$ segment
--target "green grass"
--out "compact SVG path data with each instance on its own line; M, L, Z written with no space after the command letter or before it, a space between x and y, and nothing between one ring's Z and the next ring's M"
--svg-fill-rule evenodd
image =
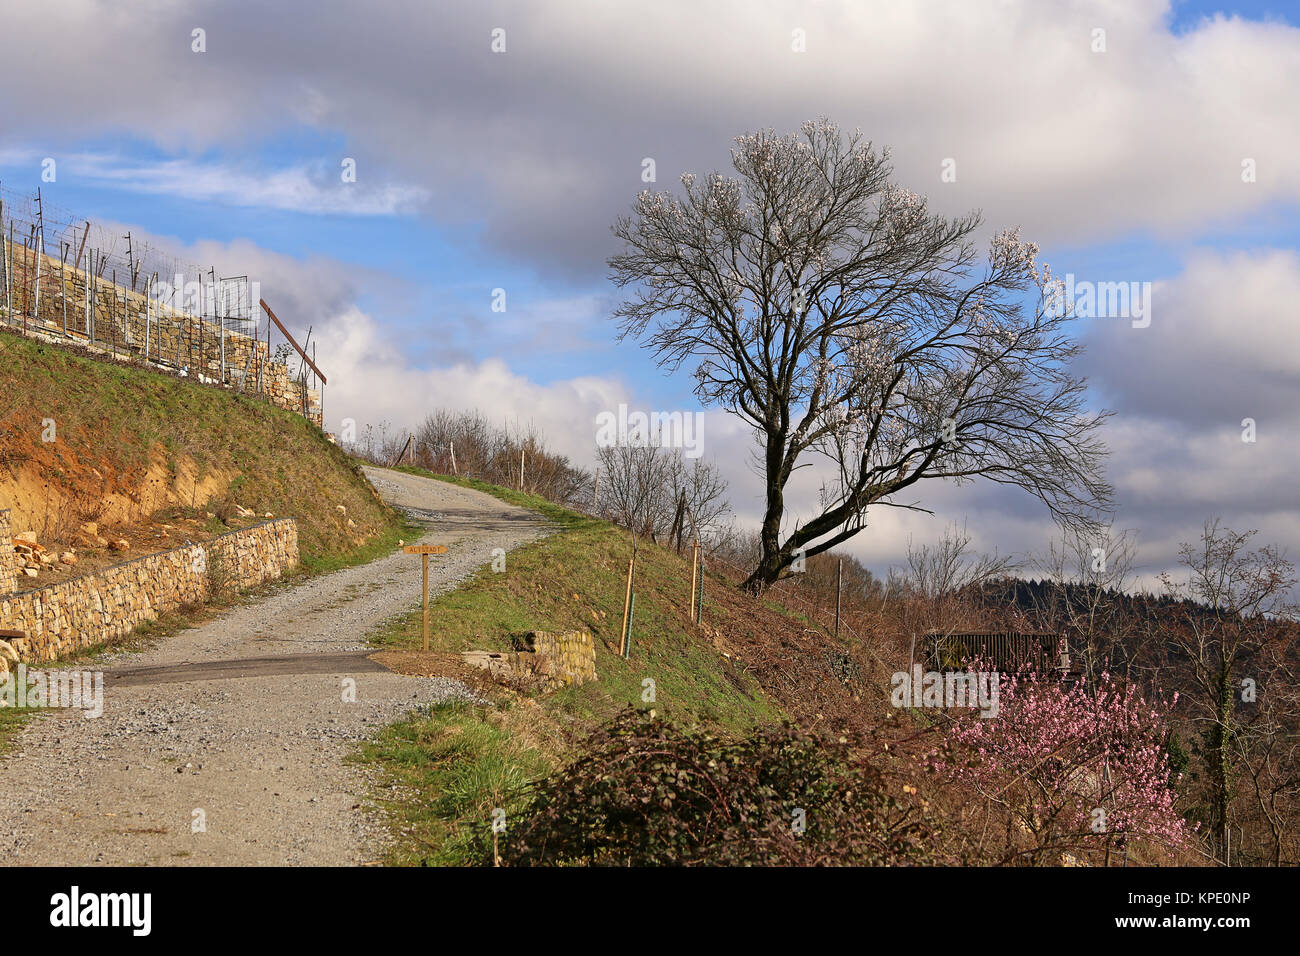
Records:
M399 513L393 521L364 544L347 551L320 551L302 556L299 573L313 576L367 563L392 552L398 548L400 539L412 540L426 533L423 527Z
M320 574L363 563L395 550L400 539L418 537L422 529L378 499L355 461L304 418L254 398L138 368L93 359L71 351L0 332L0 507L4 507L4 482L30 458L39 463L42 477L77 501L97 502L109 477L122 489L141 479L152 461L162 461L174 475L185 457L196 465L199 479L216 471L233 476L224 493L252 511L297 519L301 565L287 580ZM141 625L133 634L112 643L85 648L60 664L88 660L106 651L139 650L204 618L204 608L191 608ZM33 713L0 708L0 750ZM44 419L55 420L57 441L41 442ZM231 529L213 517L205 529L214 536ZM170 510L194 512L194 504L183 503ZM231 597L239 603L266 588ZM216 508L199 504L198 513Z
M467 479L451 479L454 483L492 494L506 502L538 510L558 527L555 534L507 554L504 573L485 568L458 589L431 601L431 648L452 653L471 649L510 650L513 639L533 630L585 630L594 635L599 681L549 694L549 705L585 723L606 719L627 706L652 706L690 724L698 720L725 730L740 731L781 720L785 714L763 694L756 683L721 655L689 620L690 561L663 547L642 543L638 548L631 657L627 661L618 654L627 568L633 545L627 532L604 521L578 514L533 496ZM375 643L385 648L416 649L422 643L421 611L415 608L374 635ZM643 701L646 679L654 681L655 702ZM412 473L447 481L447 477L407 468ZM712 578L709 589L729 587Z
M260 399L139 368L93 359L56 346L0 333L0 446L17 457L16 468L29 456L41 464L42 476L70 495L89 503L99 499L107 477L129 492L133 481L141 481L151 461L162 460L176 473L183 458L195 463L199 479L217 472L231 477L227 493L252 511L297 519L301 555L305 566L329 569L359 547L355 537L365 537L373 555L374 535L385 535L394 542L405 530L403 518L374 495L356 461L326 439L322 431L302 417ZM42 422L48 418L57 424L57 441L48 444L41 442ZM229 529L214 524L213 534Z
M408 467L401 470L492 494L503 501L541 512L556 528L552 535L508 553L503 573L486 568L456 589L431 601L431 649L443 652L483 649L510 650L513 638L532 630L587 630L595 638L598 681L536 697L529 706L503 690L493 707L478 708L462 704L434 708L393 725L360 751L360 759L378 762L395 790L379 800L389 814L398 841L387 863L399 865L481 865L491 859L491 811L497 806L507 810L507 826L523 785L556 767L591 726L630 706L667 713L680 722L740 734L756 726L779 723L786 715L688 619L690 563L669 549L642 543L637 553L636 606L630 660L618 655L627 566L633 544L624 530L525 493ZM381 648L414 650L422 646L421 609L396 618L371 638ZM717 624L730 613L724 603L706 605ZM654 681L655 701L644 699L647 679ZM729 588L723 580L710 578L709 589Z
M0 707L0 752L4 752L8 748L16 734L22 729L23 725L35 715L35 710L23 708Z
M385 768L390 786L398 787L398 796L378 800L402 836L385 861L392 865L441 866L482 865L491 860L493 811L504 810L507 828L524 784L545 774L553 765L545 755L521 740L521 736L507 724L511 714L492 714L463 702L432 706L416 718L391 725L362 747L357 759L377 762Z

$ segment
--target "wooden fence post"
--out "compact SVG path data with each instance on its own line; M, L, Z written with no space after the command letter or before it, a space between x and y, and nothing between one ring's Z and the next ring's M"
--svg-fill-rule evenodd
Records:
M425 652L429 652L429 610L428 601L429 595L428 586L429 554L445 554L448 550L447 546L425 545L408 545L404 547L404 552L410 554L418 554L422 555L423 591L423 648Z
M633 554L629 559L627 577L620 649L620 655L627 657L628 634L632 597L633 574L636 552L634 542Z

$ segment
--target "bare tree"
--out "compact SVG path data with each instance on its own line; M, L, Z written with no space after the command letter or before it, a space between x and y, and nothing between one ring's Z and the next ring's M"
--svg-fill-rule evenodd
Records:
M709 533L729 510L725 496L727 485L715 467L697 458L687 465L679 451L654 444L603 446L597 450L597 459L602 475L601 513L616 523L654 541L671 537L680 549L682 536L688 531L696 535Z
M803 125L802 134L780 137L770 130L739 137L731 154L737 178L683 176L684 196L644 192L613 228L625 249L610 259L613 282L634 292L616 311L623 337L640 337L670 371L690 362L701 402L734 412L757 430L766 502L761 530L762 556L744 586L756 592L785 575L796 556L822 553L861 531L871 504L923 509L902 495L920 481L989 479L1029 490L1061 520L1077 524L1111 493L1099 470L1105 451L1094 432L1104 416L1084 410L1082 381L1067 368L1081 348L1064 333L1069 316L1060 284L1036 263L1037 247L1006 231L994 238L981 271L971 238L981 222L977 213L951 220L930 213L922 197L891 184L888 155L824 120ZM819 513L781 537L791 473L815 459L829 461L836 476L824 484Z
M590 475L570 465L568 458L548 450L545 436L534 424L496 425L478 411L454 411L442 409L428 415L414 436L415 458L421 466L440 473L454 473L511 488L520 486L521 453L524 461L523 489L570 507L590 500Z
M1170 629L1170 640L1190 662L1193 714L1206 728L1204 753L1212 794L1212 830L1220 858L1226 862L1229 817L1234 790L1233 751L1238 742L1238 700L1243 680L1254 680L1257 675L1243 673L1244 663L1262 660L1278 618L1294 618L1296 609L1287 599L1296 582L1295 566L1273 545L1253 551L1247 546L1257 531L1235 532L1214 519L1205 523L1199 543L1182 545L1179 557L1189 573L1187 581L1177 584L1168 573L1161 576L1168 595L1188 600L1181 627Z
M675 500L672 494L673 458L656 445L617 445L597 448L597 460L602 476L600 505L601 515L641 536L655 540L668 533Z
M1295 645L1295 632L1291 629L1278 629L1276 640L1264 656L1256 679L1261 690L1253 707L1247 707L1233 740L1236 761L1241 768L1245 794L1252 802L1243 822L1243 837L1238 857L1239 862L1261 863L1266 860L1274 866L1296 865L1300 856L1300 836L1295 832L1294 822L1300 809L1300 714L1300 691L1297 687L1295 668L1289 661ZM1267 853L1252 852L1247 862L1242 860L1250 837L1267 847Z
M965 527L948 526L936 544L914 545L909 539L906 566L891 570L890 592L910 600L904 615L904 624L910 631L929 630L948 632L970 626L974 603L963 599L963 592L1011 575L1017 567L1013 561L997 554L978 554L972 547L972 537Z
M1095 678L1100 667L1123 665L1125 677L1131 677L1131 654L1127 640L1133 627L1133 617L1126 606L1124 592L1130 584L1137 547L1130 531L1116 531L1108 525L1099 523L1094 529L1087 530L1069 526L1062 527L1060 540L1051 542L1048 552L1032 562L1045 579L1046 587L1035 594L1037 616L1043 629L1065 632L1082 654L1087 678Z
M700 458L691 459L689 466L683 457L678 456L673 478L674 490L684 505L683 531L690 530L696 537L706 535L714 531L730 510L729 502L725 497L727 490L726 482L716 467Z

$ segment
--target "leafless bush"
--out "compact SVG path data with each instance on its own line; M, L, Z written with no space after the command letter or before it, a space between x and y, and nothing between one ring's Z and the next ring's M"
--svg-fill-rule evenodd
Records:
M1125 611L1124 593L1130 585L1136 545L1130 532L1113 530L1100 524L1090 532L1063 526L1060 540L1052 542L1047 553L1032 562L1047 587L1033 593L1035 622L1039 629L1064 633L1081 656L1090 679L1095 677L1101 667L1120 668L1131 677L1128 659L1133 636L1133 617Z
M672 455L665 449L648 445L644 446L615 446L600 448L596 454L601 479L601 488L598 509L600 515L641 536L656 540L667 534L673 520L674 498L672 491Z
M440 410L429 415L414 435L414 460L417 465L438 473L471 477L508 488L519 488L565 506L577 506L590 494L590 477L582 470L571 465L567 457L547 450L545 436L533 423L496 426L479 412L458 412ZM400 444L394 452L394 456L402 450Z
M698 458L687 463L679 450L648 444L601 447L597 451L601 493L597 510L601 516L654 541L666 541L680 549L687 536L700 537L713 532L730 508L725 498L726 484L714 466Z
M1010 559L994 554L979 554L972 547L972 537L966 528L950 525L935 545L916 545L909 542L906 563L901 567L891 568L887 588L893 621L902 634L912 635L932 631L952 632L983 627L986 623L980 603L970 600L970 594L976 588L1012 574L1017 567Z
M343 449L350 454L376 465L391 466L405 444L407 436L405 432L394 431L390 422L382 421L377 425L367 424L356 441L343 444Z

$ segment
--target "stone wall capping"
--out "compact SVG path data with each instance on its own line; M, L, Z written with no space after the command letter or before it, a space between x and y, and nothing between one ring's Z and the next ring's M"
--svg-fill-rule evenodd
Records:
M109 567L26 591L5 588L5 582L14 578L9 510L0 510L0 627L15 627L27 636L13 643L23 661L47 662L74 651L126 635L140 624L185 604L205 601L214 582L211 573L215 561L222 566L220 586L238 589L252 587L280 577L299 561L296 520L289 518L272 519L211 538L117 563Z

